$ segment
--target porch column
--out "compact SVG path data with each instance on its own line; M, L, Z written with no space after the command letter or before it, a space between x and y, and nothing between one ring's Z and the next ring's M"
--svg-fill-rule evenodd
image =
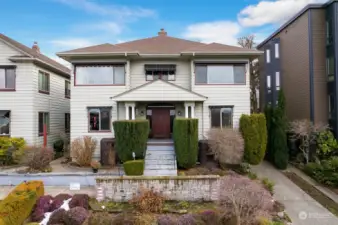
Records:
M185 118L188 118L189 114L189 110L188 112L189 109L189 106L187 105L185 105Z
M126 120L135 120L135 103L133 102L128 102L130 103L125 103L126 111ZM131 118L130 118L129 114L130 115L129 109L131 108Z
M194 115L195 108L195 105L191 105L190 108L191 106L191 118L192 118L196 117Z
M129 120L129 105L125 104L125 119L128 120Z
M191 113L190 118L194 118L195 104L194 102L186 102L184 103L185 109L185 118L189 118L189 108L190 106Z
M133 105L132 108L132 118L130 119L135 120L135 105Z

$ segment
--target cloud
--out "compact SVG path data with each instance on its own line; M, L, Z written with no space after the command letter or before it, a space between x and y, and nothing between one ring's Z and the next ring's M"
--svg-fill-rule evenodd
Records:
M110 35L117 35L121 34L125 27L123 24L112 21L104 21L102 22L90 23L78 25L74 26L74 27L76 31L87 32L100 31Z
M74 8L83 10L89 13L95 14L103 16L111 16L115 18L121 18L119 19L126 18L132 18L151 17L156 15L156 12L153 10L140 7L133 7L118 5L105 5L93 2L94 1L84 0L54 0L54 1L70 6Z
M61 39L51 40L50 43L56 47L62 49L72 49L86 47L91 46L97 44L97 43L88 39L82 38L63 38L65 39Z
M261 1L255 5L250 5L244 8L238 15L238 20L241 25L245 27L256 27L265 25L270 24L281 24L289 19L298 12L304 7L308 4L315 3L323 3L329 0L277 0L275 1Z
M188 26L182 36L189 39L194 39L203 42L208 43L215 42L228 44L233 45L237 45L237 38L240 33L241 29L240 25L238 23L230 21L215 21L213 22L197 23Z

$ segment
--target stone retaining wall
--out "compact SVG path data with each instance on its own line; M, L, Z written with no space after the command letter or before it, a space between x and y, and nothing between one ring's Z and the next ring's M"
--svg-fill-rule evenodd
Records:
M110 177L100 177L96 178L97 187L103 188L105 197L113 200L114 201L129 201L134 195L139 193L141 187L158 192L165 196L169 200L196 201L202 200L207 201L214 201L218 200L219 190L219 176L211 175L209 176L168 176L164 177L132 176Z

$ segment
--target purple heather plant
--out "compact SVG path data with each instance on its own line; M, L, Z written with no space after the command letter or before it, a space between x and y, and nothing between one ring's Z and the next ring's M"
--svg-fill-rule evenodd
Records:
M197 224L197 220L194 215L190 214L185 214L183 215L178 218L177 224L180 225L195 225Z
M176 225L177 223L173 217L168 215L161 215L158 219L157 221L158 225Z
M51 206L50 211L53 211L60 208L60 207L63 203L66 200L70 198L72 198L72 196L68 194L57 194L59 195L55 196L53 202Z
M75 194L72 198L70 202L69 203L69 207L72 208L76 207L80 207L84 208L88 210L89 208L89 196L86 194Z
M53 201L53 197L49 195L44 195L46 196L41 196L37 201L34 209L32 213L31 218L32 222L37 222L41 221L44 217L44 213L49 212L50 212L51 206Z
M66 213L64 217L64 224L67 225L82 225L89 215L88 211L84 208L80 207L75 207L66 212Z

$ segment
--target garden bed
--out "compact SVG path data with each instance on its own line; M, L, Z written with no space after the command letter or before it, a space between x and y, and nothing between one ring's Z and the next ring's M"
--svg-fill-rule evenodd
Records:
M294 183L318 202L332 213L337 216L338 216L338 204L334 201L328 197L312 185L307 182L296 174L292 172L284 172L285 175Z

